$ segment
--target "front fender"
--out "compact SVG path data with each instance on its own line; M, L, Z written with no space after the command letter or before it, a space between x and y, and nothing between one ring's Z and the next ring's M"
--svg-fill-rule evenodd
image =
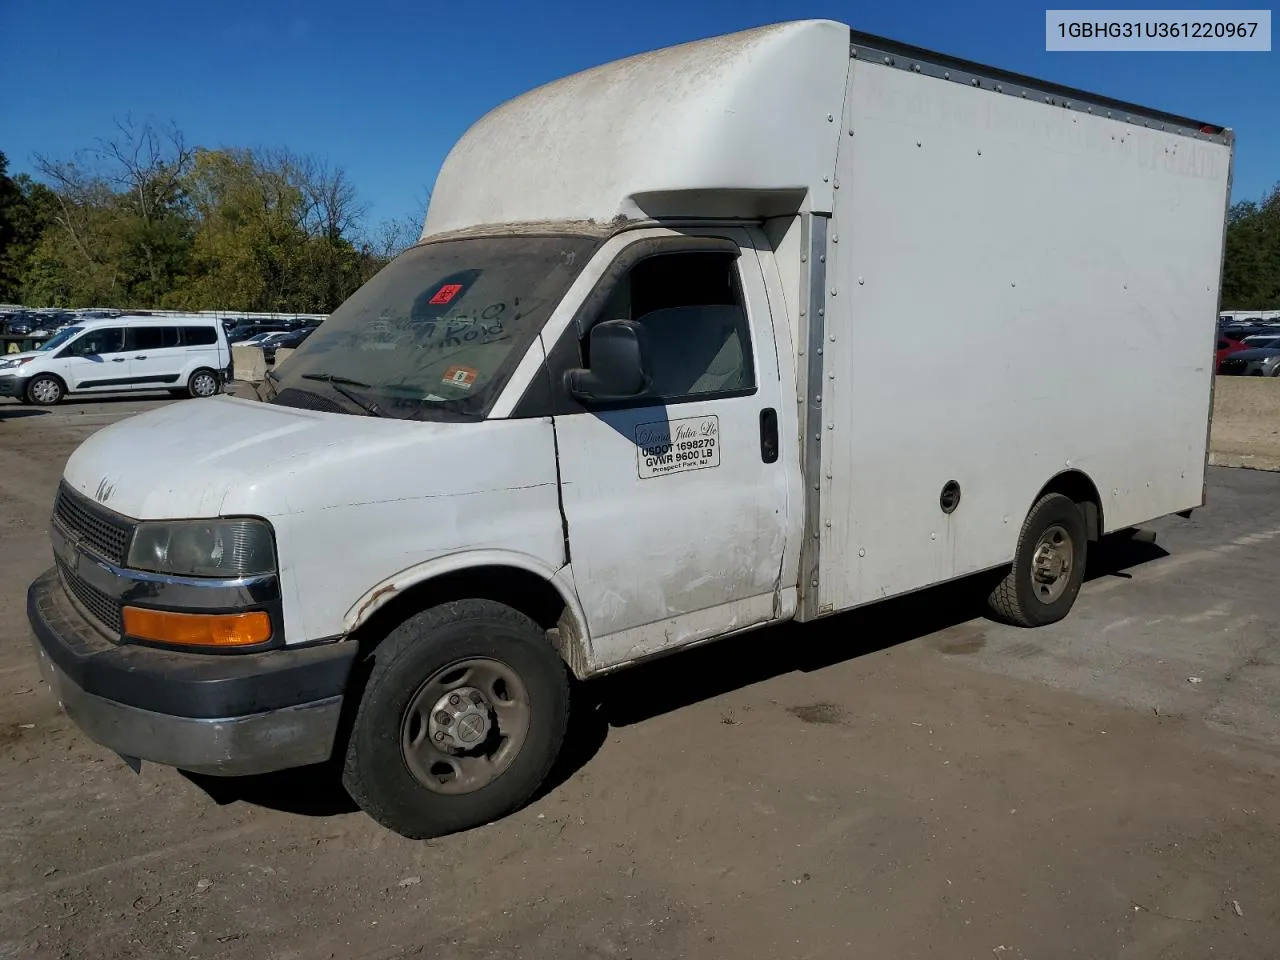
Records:
M488 549L461 552L438 558L407 568L380 582L364 593L347 611L343 619L344 633L349 634L370 620L376 612L403 592L442 576L488 567L511 567L534 574L552 586L565 603L573 634L580 638L587 638L586 621L576 589L571 569L568 565L556 569L534 556L514 551Z

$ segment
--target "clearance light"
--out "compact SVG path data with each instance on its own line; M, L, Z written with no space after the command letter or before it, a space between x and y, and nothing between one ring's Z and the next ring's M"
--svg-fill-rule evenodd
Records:
M190 614L125 607L123 611L124 633L129 637L174 645L216 647L236 647L262 643L271 637L270 618L266 612L260 611L232 614Z

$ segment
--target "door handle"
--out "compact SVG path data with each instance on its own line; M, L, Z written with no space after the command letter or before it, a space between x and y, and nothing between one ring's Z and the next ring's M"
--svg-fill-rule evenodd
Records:
M777 461L779 454L778 420L776 410L772 408L766 408L760 411L760 450L762 461L768 465Z
M133 359L143 360L147 358L146 355L136 355Z
M125 358L121 358L117 357L118 358L112 358L112 362L125 362Z

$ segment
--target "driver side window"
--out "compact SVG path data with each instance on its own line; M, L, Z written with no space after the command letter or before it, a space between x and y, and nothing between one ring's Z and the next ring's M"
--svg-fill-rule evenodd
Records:
M124 332L123 328L104 328L87 332L64 349L60 356L81 357L117 353L123 350Z
M642 342L652 378L651 398L671 403L753 393L755 385L749 326L737 273L737 257L721 252L682 252L654 255L636 264L618 283L596 320L634 320L642 329ZM582 342L583 354L589 354L589 339Z

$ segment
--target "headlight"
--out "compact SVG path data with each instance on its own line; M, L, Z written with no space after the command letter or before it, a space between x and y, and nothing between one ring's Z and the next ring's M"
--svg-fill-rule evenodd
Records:
M216 519L207 520L141 523L134 533L128 555L127 566L137 569L177 575L234 578L275 572L276 562L272 529L265 521L249 519Z

